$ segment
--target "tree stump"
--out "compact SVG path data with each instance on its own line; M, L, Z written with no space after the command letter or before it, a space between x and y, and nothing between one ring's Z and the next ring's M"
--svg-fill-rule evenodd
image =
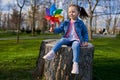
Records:
M57 40L52 39L46 40L45 40L42 42L40 47L40 51L36 65L36 68L34 72L33 71L33 76L35 80L42 80L43 76L44 76L45 79L43 80L92 80L92 65L93 59L94 47L90 42L88 47L83 47L79 48L81 49L80 59L79 66L79 74L75 75L76 74L71 74L72 66L72 51L71 47L66 47L68 46L63 45L59 51L58 50L57 54L53 60L48 61L43 59L42 57L50 51L51 49L55 44Z

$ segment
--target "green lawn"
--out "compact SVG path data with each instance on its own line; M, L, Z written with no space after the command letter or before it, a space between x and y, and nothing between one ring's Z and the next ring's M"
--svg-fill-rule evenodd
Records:
M119 77L120 73L120 39L116 38L102 38L98 39L93 39L95 40L91 42L95 45L94 63L93 65L95 66L93 67L94 73L94 77L95 79L93 80L120 80L120 75Z
M30 71L34 69L36 64L36 61L38 57L39 51L39 47L42 40L40 39L33 39L31 40L20 40L20 44L16 44L16 41L14 40L0 40L0 80L31 80L31 76ZM98 39L94 39L93 41L91 41L95 46L94 61L93 66L93 70L94 80L120 80L119 73L120 75L120 39L114 38L102 38Z
M47 36L45 35L50 36L59 36L61 35L50 33L41 33L39 34L35 33L34 36L32 36L32 33L28 33L28 34L24 32L25 33L20 32L22 33L19 33L20 38L21 37L38 37ZM9 32L5 31L7 32L3 31L5 32L0 32L0 38L16 38L17 33L15 32L11 32L7 31Z
M36 40L35 39L31 40L22 40L21 39L20 44L16 44L16 42L17 41L13 40L0 41L0 80L31 80L31 76L30 71L34 69L36 64L36 60L38 56L39 50L39 48L41 41L40 39Z

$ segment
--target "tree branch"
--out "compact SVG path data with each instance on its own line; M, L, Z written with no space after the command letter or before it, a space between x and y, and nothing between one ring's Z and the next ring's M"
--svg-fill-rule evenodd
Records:
M23 7L25 3L25 0L23 0L23 4L21 6L18 1L19 0L17 0L17 4L20 8L24 8Z
M100 0L96 0L96 2L92 10L94 12L95 9L99 1Z

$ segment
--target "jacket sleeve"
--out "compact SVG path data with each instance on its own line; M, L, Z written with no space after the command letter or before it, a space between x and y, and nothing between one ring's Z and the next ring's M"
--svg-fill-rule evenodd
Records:
M55 27L53 32L58 34L59 33L65 32L64 31L64 22L60 24L61 25L56 28Z
M88 32L86 25L85 26L84 21L81 26L82 26L83 30L82 28L82 34L84 42L88 42L89 41Z

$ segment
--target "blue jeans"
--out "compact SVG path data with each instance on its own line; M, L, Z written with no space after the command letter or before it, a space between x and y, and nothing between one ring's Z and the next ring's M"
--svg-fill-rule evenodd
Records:
M60 39L52 49L55 53L60 49L62 45L64 45L71 46L73 51L73 62L79 62L80 52L80 42L75 40L76 41L71 41L66 38L61 38L63 39Z

